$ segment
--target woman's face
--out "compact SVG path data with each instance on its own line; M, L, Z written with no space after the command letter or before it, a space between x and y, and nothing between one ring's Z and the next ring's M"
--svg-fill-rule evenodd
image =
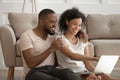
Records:
M69 21L66 21L66 23L67 27L68 27L66 32L71 34L75 35L81 30L82 20L81 18L76 18Z

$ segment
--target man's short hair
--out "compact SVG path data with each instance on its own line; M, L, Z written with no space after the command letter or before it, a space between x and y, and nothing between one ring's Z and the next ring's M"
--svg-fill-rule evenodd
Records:
M49 9L43 9L39 14L38 19L42 19L46 17L47 17L48 14L55 14L55 12L53 10Z

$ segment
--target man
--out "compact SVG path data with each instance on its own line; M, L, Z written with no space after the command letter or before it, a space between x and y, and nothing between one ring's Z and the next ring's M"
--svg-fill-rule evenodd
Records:
M22 53L23 62L25 74L25 80L83 80L78 77L69 69L63 69L57 68L54 66L55 60L54 54L53 52L57 50L60 46L62 44L60 40L61 39L56 39L49 35L54 35L55 33L56 24L57 20L57 17L54 11L50 9L44 9L39 13L38 20L38 25L33 29L31 29L23 33L20 38L20 43L19 43Z

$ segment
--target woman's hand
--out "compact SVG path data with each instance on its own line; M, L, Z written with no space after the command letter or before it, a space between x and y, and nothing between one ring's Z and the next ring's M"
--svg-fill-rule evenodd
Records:
M98 57L94 57L95 61L99 61L99 58Z

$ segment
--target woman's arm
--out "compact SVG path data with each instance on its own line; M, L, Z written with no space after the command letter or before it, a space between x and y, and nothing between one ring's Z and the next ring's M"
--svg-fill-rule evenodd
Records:
M72 52L63 42L63 44L59 49L63 54L67 56L73 60L84 61L89 60L94 61L98 61L98 59L99 58L86 55L82 55L77 53Z
M94 71L94 67L90 61L84 61L84 63L86 67L89 71ZM84 52L85 55L89 56L89 54L88 45L86 45Z

